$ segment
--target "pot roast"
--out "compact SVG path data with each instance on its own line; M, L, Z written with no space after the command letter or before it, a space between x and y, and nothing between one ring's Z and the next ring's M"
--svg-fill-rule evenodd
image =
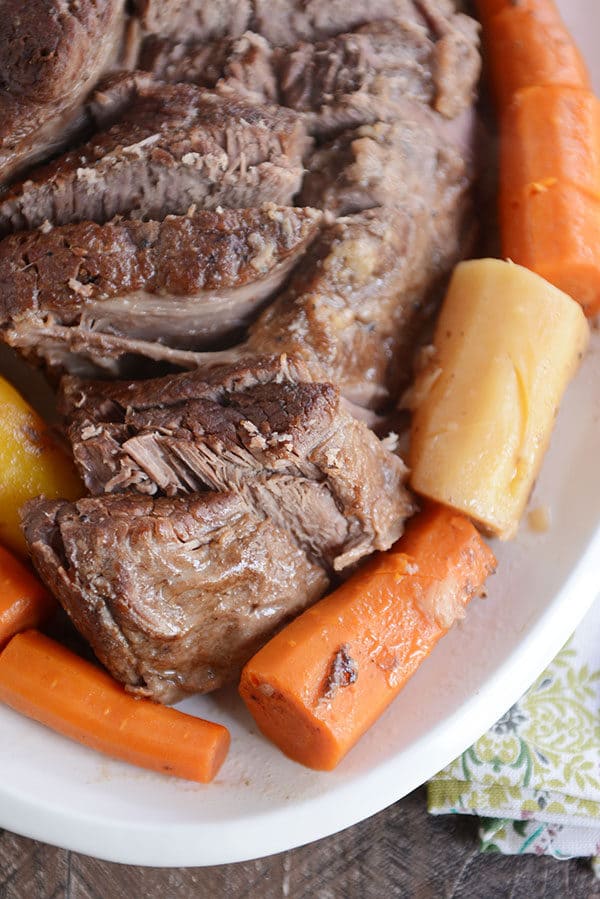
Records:
M306 381L303 367L292 359L273 357L214 371L204 380L199 372L134 383L89 382L71 378L64 383L62 401L77 464L93 498L72 503L35 500L24 511L25 534L37 569L104 664L131 688L168 702L187 692L212 689L234 678L247 658L286 620L321 596L339 573L376 549L386 550L399 537L414 506L404 486L407 470L398 456L345 410L334 386Z
M0 184L15 176L28 165L64 147L85 124L84 100L101 76L117 64L123 38L125 0L80 0L75 4L66 4L60 0L5 0L0 21Z
M70 148L43 166L28 170L0 193L0 337L63 379L59 400L72 453L90 495L76 502L38 498L23 509L24 531L36 569L105 666L132 691L167 702L235 680L243 664L283 624L350 574L363 558L396 542L414 508L394 434L382 440L359 418L386 415L412 377L413 357L451 267L470 250L474 230L471 191L476 172L474 102L480 65L477 26L448 0L371 0L367 2L300 0L133 0L127 6L98 2L93 17L82 0L68 28L81 28L95 45L85 72L67 75L70 89L60 89L60 79L75 63L77 47L61 48L48 72L48 95L36 92L43 134L63 135ZM55 144L44 139L25 139L13 172ZM19 87L19 68L9 60L9 99L36 93ZM71 115L88 130L77 146L64 123ZM112 24L98 40L97 22L110 12Z
M115 495L83 499L75 503L39 498L25 506L25 532L36 569L105 666L133 692L164 702L173 702L190 693L211 691L234 679L247 659L266 641L272 632L324 594L330 581L324 569L297 545L291 535L245 503L239 494L224 492L156 499L137 495Z
M289 204L301 186L303 158L310 145L300 115L282 107L253 105L235 97L224 98L191 85L165 85L127 78L133 90L127 94L127 107L119 110L120 102L110 104L110 116L120 111L119 120L77 148L32 173L0 198L0 235L41 226L46 222L57 225L86 221L107 222L116 214L158 219L170 214L185 214L193 204L209 210L219 206L248 207L267 202ZM115 89L119 94L123 87L117 84Z
M173 496L205 489L238 491L292 532L299 543L326 561L331 569L342 570L374 550L385 550L400 537L404 521L412 510L412 501L403 486L408 471L399 457L370 430L347 411L334 385L311 382L309 371L298 359L284 355L254 358L245 362L138 382L92 382L70 377L63 382L61 401L76 464L89 491L94 494L133 491L144 494Z
M38 354L50 368L74 368L78 347L86 347L90 361L106 372L118 372L118 360L132 352L168 362L172 348L195 349L237 336L282 285L318 230L322 216L317 210L267 205L249 209L203 210L184 216L168 216L159 223L118 219L104 225L89 222L15 234L0 242L0 314L7 327L3 338L11 345Z

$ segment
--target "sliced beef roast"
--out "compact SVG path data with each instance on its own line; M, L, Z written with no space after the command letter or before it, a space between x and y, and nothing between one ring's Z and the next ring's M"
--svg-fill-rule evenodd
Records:
M134 82L135 93L119 121L87 143L33 173L27 180L17 185L0 200L0 236L16 230L38 227L47 221L57 225L88 220L104 222L119 214L158 219L170 214L185 214L194 203L206 208L254 206L266 201L288 205L302 183L302 159L310 145L299 115L276 106L260 106L235 98L226 99L191 85L166 85L147 83L143 79Z
M82 109L83 100L100 77L115 62L120 49L124 25L124 0L80 0L76 3L65 3L59 0L4 0L0 22L0 182L8 180L28 165L66 145L85 120Z
M394 18L410 10L412 3L408 0L327 0L253 0L254 14L251 25L253 29L263 35L275 46L288 46L301 41L310 41L321 40L332 35L350 31L361 25L378 20Z
M117 220L102 226L90 222L11 235L0 242L0 321L5 342L39 356L48 366L85 369L85 359L108 371L118 371L118 359L132 350L155 359L170 358L170 348L199 349L237 335L283 283L320 226L321 214L315 210L267 205L256 209L199 211L187 216L169 216L160 223ZM85 346L85 353L77 362L77 350Z
M133 495L90 498L73 503L35 499L24 509L24 529L35 566L46 585L53 592L106 667L134 693L171 703L190 693L211 691L236 678L242 666L280 626L323 595L330 581L322 567L299 548L290 535L234 493L207 494L158 499Z
M469 243L471 218L466 193L457 196L432 219L426 196L413 198L416 202L396 208L379 208L343 218L327 229L309 252L310 261L300 267L286 291L252 324L243 352L298 353L317 376L338 384L344 397L359 407L378 410L385 409L410 377L417 333L430 313L436 290Z
M143 32L163 36L176 35L190 39L209 41L224 36L238 36L246 30L249 24L252 9L250 0L133 0L134 13L140 21Z
M451 119L472 104L480 67L476 27L474 21L460 16L474 25L470 33L456 28L448 21L448 33L434 33L419 14L417 3L414 17L371 23L353 33L340 35L317 44L303 43L281 52L278 69L280 103L306 115L309 132L321 135L362 124L403 119L410 103L414 102L431 107ZM446 54L444 66L439 65L440 47L446 40L460 46Z
M247 32L238 38L225 38L209 43L183 43L174 39L150 37L145 41L138 62L138 68L150 73L156 78L173 83L182 82L194 83L209 88L221 87L259 103L278 101L277 75L273 65L273 49L263 37L253 32Z
M467 191L473 178L473 117L467 114L461 117L452 130L440 118L414 108L405 118L392 124L380 122L343 132L332 140L318 147L309 158L300 198L304 204L316 206L342 216L382 206L409 205L427 194L431 197L431 209L439 212L443 206L444 195L449 189L459 193Z
M71 328L53 323L47 328L36 318L38 345L34 352L48 363L75 373L90 374L90 363L118 374L120 355L134 354L192 369L232 363L266 353L291 353L302 357L315 379L338 383L344 397L358 408L385 411L410 376L416 335L434 307L436 290L471 243L471 211L467 179L443 180L430 182L431 193L416 194L397 206L381 207L344 217L323 229L292 276L286 289L259 316L250 327L247 340L228 350L206 352L187 349L118 334L116 325L106 330ZM8 329L6 339L23 347L32 342L26 327L17 333Z
M145 44L139 60L140 67L165 80L194 82L210 88L233 91L260 101L272 100L303 113L312 134L325 135L347 128L378 121L396 122L403 119L413 103L432 108L446 118L454 118L471 105L480 68L477 22L433 3L406 0L395 18L381 21L373 20L352 32L340 34L317 43L301 42L273 51L264 37L248 32L238 39L227 38L210 44L175 39L151 39Z
M370 22L412 15L414 6L412 0L321 0L190 0L133 0L134 12L138 19L143 33L166 38L182 43L206 43L222 37L238 37L249 28L262 35L274 46L286 47L301 41L316 41L351 30ZM453 6L444 0L433 0L439 16L449 16Z
M410 376L415 335L433 307L432 296L452 266L470 246L472 215L468 191L473 173L468 151L456 149L440 118L427 114L393 126L382 123L348 132L314 153L302 197L339 213L354 213L325 228L294 275L287 289L253 322L247 341L222 353L202 353L171 340L153 344L133 328L127 335L115 312L115 320L90 329L67 327L56 321L47 322L37 313L7 330L6 340L23 348L37 341L37 351L48 363L78 373L90 372L85 362L102 363L112 372L125 371L114 361L124 354L136 354L190 368L234 360L266 352L290 352L302 355L317 378L338 383L347 400L363 408L385 409ZM16 279L37 291L36 268L30 270L18 263L3 278L5 296L14 296ZM15 236L3 243L10 247L9 263L24 237ZM93 285L85 284L84 291L95 297ZM3 316L14 315L13 301ZM83 297L74 298L80 309Z
M69 378L64 381L62 408L70 418L69 434L76 462L88 489L95 494L133 491L149 494L179 495L204 489L237 491L245 502L294 534L297 542L334 570L341 570L376 549L387 549L401 535L405 518L412 512L412 503L403 485L407 473L403 462L364 425L346 412L336 388L328 384L310 382L305 366L284 356L249 360L235 365L141 382L87 382Z
M479 65L477 26L448 0L164 0L131 0L123 61L138 57L147 71L116 75L102 83L85 108L97 134L0 196L0 276L0 305L7 341L71 371L103 361L111 374L118 372L123 354L141 353L191 370L145 381L111 382L64 378L60 400L77 465L92 496L75 503L34 499L24 510L24 529L35 566L105 665L132 691L166 702L234 680L245 661L288 619L312 603L361 559L396 542L414 506L405 485L407 471L390 437L383 441L352 415L341 396L367 410L388 408L410 368L416 333L428 314L436 288L469 244L472 104ZM72 108L115 53L107 19L108 36L77 71ZM243 343L226 350L201 351L204 342L227 339L273 294L276 298L250 325ZM119 0L80 1L67 7L73 21L110 9L122 16ZM57 100L62 94L51 65L47 91ZM289 206L295 196L327 213ZM45 98L44 87L9 94ZM78 47L60 57L74 66ZM320 143L313 155L310 131Z
M142 382L88 382L65 378L62 400L77 461L89 488L98 495L75 503L37 499L24 509L24 531L36 568L101 660L128 688L166 703L187 693L209 691L235 678L245 661L287 620L318 599L332 583L335 571L347 568L375 549L387 549L400 535L413 505L403 485L407 471L397 454L345 411L335 387L311 381L303 365L292 358L270 357L214 370L203 377L199 371Z

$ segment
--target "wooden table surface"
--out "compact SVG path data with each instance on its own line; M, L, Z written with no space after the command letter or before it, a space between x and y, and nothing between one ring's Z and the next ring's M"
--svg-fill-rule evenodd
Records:
M257 861L217 867L180 869L149 869L107 863L38 843L0 830L0 899L176 899L288 899L443 899L582 899L600 895L600 882L595 881L586 861L559 862L533 856L509 857L477 853L475 820L456 816L432 818L425 813L425 793L422 788L380 814L337 835L305 847Z

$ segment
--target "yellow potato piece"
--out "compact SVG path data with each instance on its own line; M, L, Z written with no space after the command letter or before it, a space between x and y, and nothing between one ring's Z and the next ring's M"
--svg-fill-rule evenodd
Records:
M465 513L504 540L514 536L547 447L560 400L587 346L590 330L579 304L537 275L520 266L493 258L460 263L454 272L437 326L434 341L435 351L420 377L414 394L421 397L414 414L411 435L411 484L416 491Z
M19 522L19 510L25 501L39 495L54 498L76 499L83 495L84 489L72 463L66 454L53 440L46 425L9 382L0 377L0 543L24 555L27 551L26 546Z

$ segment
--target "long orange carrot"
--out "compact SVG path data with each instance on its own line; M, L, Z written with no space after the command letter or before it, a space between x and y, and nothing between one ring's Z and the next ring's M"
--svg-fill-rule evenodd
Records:
M501 145L499 197L502 255L538 273L580 302L589 317L600 313L600 105L590 89L589 77L584 63L552 0L478 0L478 9L482 19L490 73L499 112Z
M457 618L462 617L464 606L476 594L495 565L495 558L468 519L440 506L432 506L411 522L405 535L392 550L377 556L331 595L313 606L278 634L248 662L242 673L240 693L262 732L291 758L314 769L332 770L395 697L405 683Z
M50 616L56 607L56 603L47 592L41 583L27 567L7 550L0 545L0 650L10 638L20 631L43 624Z
M600 102L590 90L551 85L523 89L518 92L501 116L501 190L513 192L535 183L559 182L573 185L594 195L600 195Z
M579 88L544 86L524 89L518 92L501 116L501 138L499 204L503 255L539 274L581 303L587 315L593 316L600 312L600 103L591 91Z
M556 181L550 180L531 184L515 192L503 187L500 193L500 227L502 238L502 252L504 256L532 270L581 303L586 315L593 316L600 312L600 199L585 192L574 186Z
M590 87L589 75L584 61L551 0L530 0L525 4L509 5L484 22L484 41L487 54L487 64L498 108L501 112L520 89L533 86L557 85L586 88Z
M0 700L12 708L60 733L108 755L139 766L186 779L205 783L213 779L225 758L230 742L229 731L224 727L130 695L106 673L80 658L56 642L31 629L14 637L0 655Z

